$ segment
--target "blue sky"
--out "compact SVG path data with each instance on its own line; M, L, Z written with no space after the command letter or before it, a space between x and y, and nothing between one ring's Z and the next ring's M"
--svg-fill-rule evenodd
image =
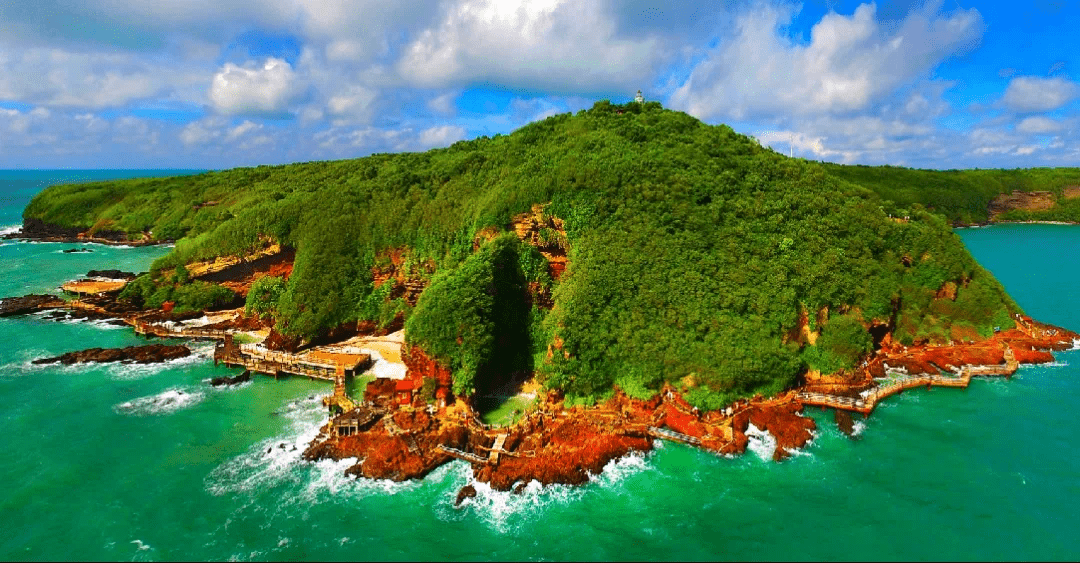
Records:
M508 132L543 116L590 107L597 99L628 101L639 87L647 97L713 124L724 123L785 153L833 162L904 165L930 168L1076 166L1080 160L1080 56L1075 35L1080 19L1080 3L1046 0L1031 3L887 0L875 3L824 0L712 2L521 0L212 0L4 0L0 12L0 168L214 168L344 158L449 145L457 140Z

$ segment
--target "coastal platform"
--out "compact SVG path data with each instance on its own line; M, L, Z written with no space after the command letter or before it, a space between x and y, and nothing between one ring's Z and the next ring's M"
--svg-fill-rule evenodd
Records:
M903 375L894 379L888 384L875 387L857 397L843 396L811 392L801 392L796 395L796 399L805 405L812 405L856 412L867 415L872 412L880 401L909 389L924 387L943 387L964 388L968 387L972 378L979 376L1010 376L1018 370L1019 364L1010 348L1006 348L1005 355L1006 363L1002 365L980 366L964 366L959 375L950 376L925 374L915 375Z

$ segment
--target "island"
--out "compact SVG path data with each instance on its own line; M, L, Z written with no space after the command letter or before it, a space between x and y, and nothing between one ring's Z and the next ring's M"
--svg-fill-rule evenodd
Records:
M581 484L612 460L667 439L726 455L742 453L753 435L772 434L780 461L812 439L815 424L804 408L832 408L842 430L896 392L925 387L966 387L973 377L1010 376L1021 364L1053 362L1052 352L1077 347L1080 334L1032 320L969 254L952 228L1007 220L1076 222L1080 215L1080 170L934 171L833 165L788 158L723 125L711 126L654 102L599 103L586 111L549 117L504 136L483 137L423 153L381 154L353 160L245 168L188 176L52 186L35 197L25 210L22 238L137 245L175 242L174 249L136 277L115 272L66 284L69 299L38 295L0 303L0 315L50 308L120 319L142 335L216 340L214 361L255 373L326 380L327 423L305 453L306 459L356 459L348 474L398 480L417 478L456 458L471 463L475 478L500 490L521 490L528 482ZM349 393L350 378L366 378L361 392Z

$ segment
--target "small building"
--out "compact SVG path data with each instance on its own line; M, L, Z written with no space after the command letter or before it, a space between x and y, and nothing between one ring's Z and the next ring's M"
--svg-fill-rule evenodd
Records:
M398 404L403 406L411 404L413 399L414 385L413 381L408 379L398 380L395 386L395 402Z
M449 390L445 387L439 387L436 391L436 403L439 409L446 408L447 404L447 400L449 395Z
M357 434L359 430L360 422L358 414L354 412L340 416L335 419L335 426L337 437L345 437Z

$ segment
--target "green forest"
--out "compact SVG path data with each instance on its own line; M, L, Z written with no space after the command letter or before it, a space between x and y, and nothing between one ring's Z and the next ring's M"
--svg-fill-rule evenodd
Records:
M608 395L617 387L636 397L651 397L666 381L681 385L693 405L717 409L742 396L773 393L794 385L808 368L831 372L855 367L875 346L870 327L889 327L901 342L943 341L989 335L1019 310L995 279L974 261L949 225L985 220L987 201L1011 189L1057 189L1080 178L1077 170L935 172L887 167L848 167L787 158L724 125L711 126L654 102L619 105L602 100L588 110L553 116L506 135L483 137L422 153L380 154L352 160L244 168L183 177L115 181L50 187L30 202L23 215L57 225L150 234L156 240L176 240L175 248L126 290L125 297L147 307L172 299L180 308L195 309L229 301L228 296L187 278L183 265L222 255L243 255L272 240L297 251L289 280L268 277L248 294L248 312L271 320L284 335L310 340L350 321L373 321L383 327L396 315L405 315L406 337L453 371L455 393L469 395L520 372L535 372L545 385L587 402ZM565 235L547 229L542 238L565 249L569 268L557 280L550 275L543 256L512 233L511 220L536 204L565 225ZM375 288L373 270L389 249L406 249L427 285L414 307L392 298L385 285ZM796 337L801 317L822 333L815 346L804 345ZM537 286L552 296L550 309L527 297ZM956 286L955 299L937 297L946 283Z

